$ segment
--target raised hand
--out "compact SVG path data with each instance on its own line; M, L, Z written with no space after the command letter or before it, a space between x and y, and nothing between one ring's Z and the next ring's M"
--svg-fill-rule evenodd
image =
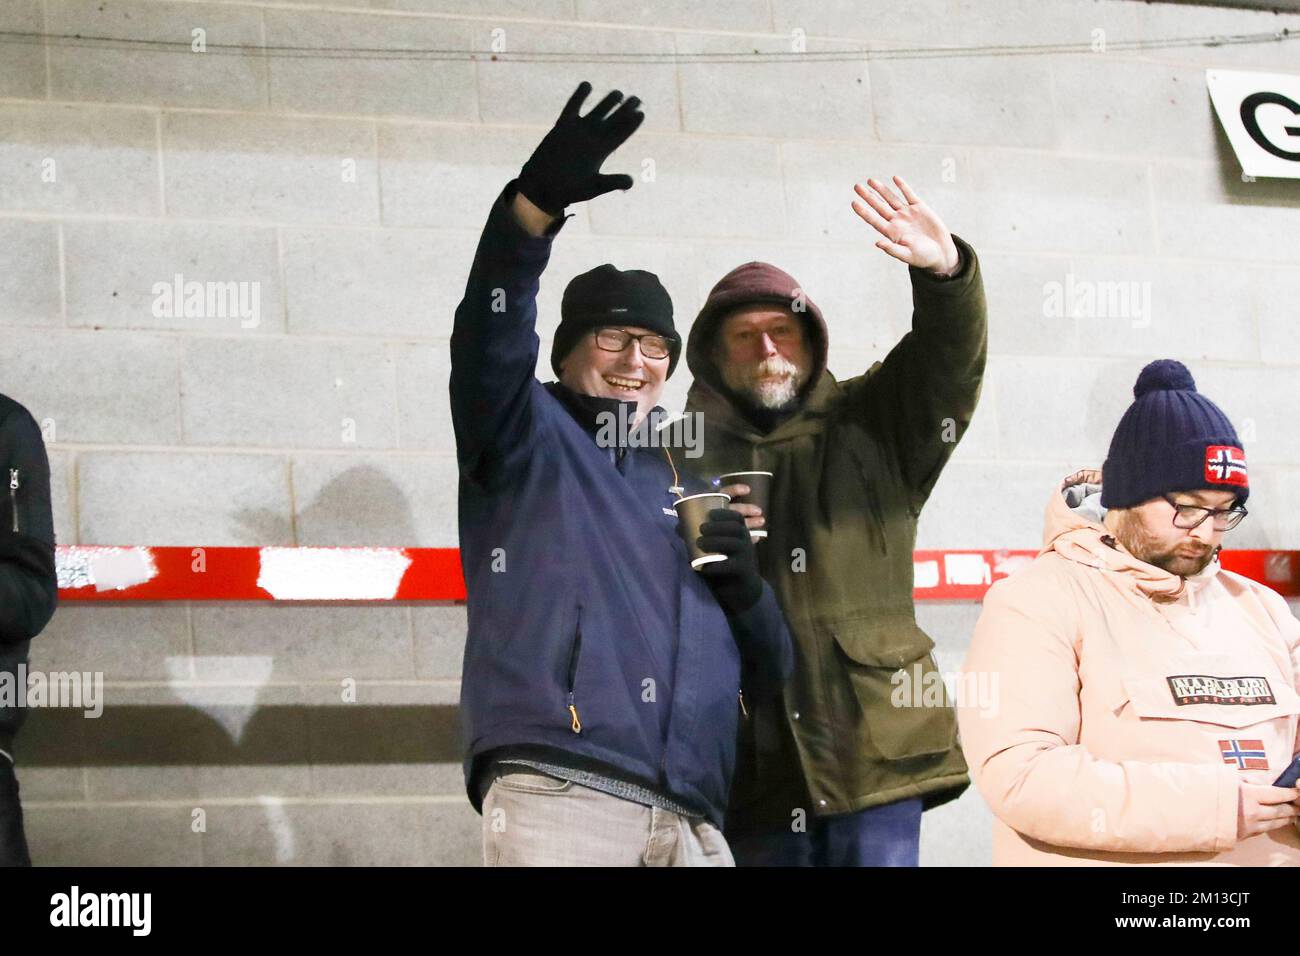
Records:
M887 185L873 178L867 180L867 187L856 183L853 190L866 202L852 201L852 209L883 237L875 243L876 247L911 266L945 276L955 273L961 261L951 234L937 214L920 199L900 176L894 176L893 181L901 192L901 196Z
M633 134L645 117L639 110L640 100L634 96L624 101L622 92L612 90L584 117L578 111L592 90L591 84L583 80L569 99L554 126L543 139L519 174L518 191L539 208L553 216L560 216L569 204L587 200L617 189L626 190L633 185L632 177L625 174L600 174L600 167L609 156Z

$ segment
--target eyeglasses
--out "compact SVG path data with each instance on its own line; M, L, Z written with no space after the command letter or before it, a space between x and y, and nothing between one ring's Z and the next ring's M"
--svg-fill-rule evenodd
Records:
M669 357L672 340L664 336L652 333L634 334L622 328L601 328L595 331L596 344L603 350L613 352L622 352L633 339L637 340L643 356L650 359L663 359Z
M1248 513L1244 507L1236 506L1226 509L1212 509L1194 505L1177 503L1169 496L1165 494L1164 499L1175 509L1174 526L1181 529L1190 530L1197 528L1208 518L1213 517L1213 528L1217 531L1226 531L1236 527Z

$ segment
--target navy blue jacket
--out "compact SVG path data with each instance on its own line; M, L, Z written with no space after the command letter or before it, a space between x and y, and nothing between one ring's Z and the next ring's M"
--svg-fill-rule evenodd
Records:
M536 292L561 220L544 237L530 237L510 212L513 182L496 201L484 230L452 333L450 394L460 470L458 535L468 594L468 630L460 701L468 796L481 813L476 776L484 754L496 748L531 744L557 748L631 776L692 806L721 827L734 764L741 691L778 685L794 666L789 633L770 586L751 610L729 619L689 560L672 507L674 474L662 448L601 448L595 440L595 411L617 409L620 402L576 395L560 385L537 382Z

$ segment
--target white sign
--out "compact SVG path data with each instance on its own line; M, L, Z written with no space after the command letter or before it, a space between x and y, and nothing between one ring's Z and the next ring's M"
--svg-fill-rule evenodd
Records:
M1262 177L1300 178L1300 75L1213 70L1206 70L1207 85L1214 107L1245 174Z

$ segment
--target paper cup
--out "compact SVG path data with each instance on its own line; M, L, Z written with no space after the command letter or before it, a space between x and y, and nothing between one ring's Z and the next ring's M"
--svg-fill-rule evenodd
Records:
M719 476L719 484L724 487L736 484L747 484L750 488L750 494L742 496L734 496L731 500L735 502L756 505L762 509L764 518L768 520L768 514L773 473L764 471L743 471L729 473ZM751 539L757 541L767 538L767 527L750 530Z
M700 526L708 520L709 511L727 506L731 499L729 495L718 492L712 492L683 497L674 502L674 507L681 521L683 534L690 555L692 568L697 569L706 564L727 560L726 555L701 551L696 542L700 536Z

